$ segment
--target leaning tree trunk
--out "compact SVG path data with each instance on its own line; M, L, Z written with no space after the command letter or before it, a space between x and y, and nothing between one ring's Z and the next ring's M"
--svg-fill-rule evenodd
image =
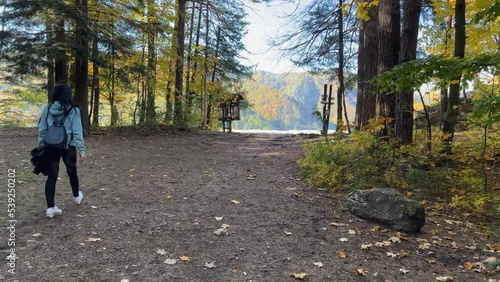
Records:
M76 41L79 51L75 59L75 67L76 65L74 81L75 89L75 102L79 107L80 109L82 125L84 134L86 135L90 133L90 129L88 123L88 56L89 51L87 30L88 24L88 0L77 0L77 10L79 10L82 18L77 20L76 31Z
M401 40L401 45L399 57L399 64L404 63L416 59L417 44L418 36L419 22L422 4L422 0L413 0L411 1L405 1L403 8L403 28ZM413 140L413 91L395 94L396 99L395 122L395 134L402 144L410 144Z
M452 154L452 148L451 148L454 138L455 129L459 114L460 94L460 84L461 76L459 75L451 81L453 81L450 86L449 96L446 117L443 124L443 134L444 136L442 140L445 146L445 150L447 154ZM466 0L457 0L455 10L455 45L454 56L458 58L464 58L466 40L465 19L465 14Z
M379 26L378 39L379 55L378 74L381 74L398 64L398 60L400 36L400 4L399 0L381 0L379 3ZM386 93L378 93L377 98L376 113L378 118L383 118L384 128L378 133L380 137L383 136L389 136L390 132L394 123L395 100L393 95Z

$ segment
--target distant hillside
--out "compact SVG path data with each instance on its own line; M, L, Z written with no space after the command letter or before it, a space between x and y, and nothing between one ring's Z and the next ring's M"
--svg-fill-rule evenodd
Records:
M322 111L322 107L320 103L321 96L323 92L323 85L332 83L326 77L316 76L305 73L275 74L267 72L259 71L250 79L244 82L243 87L246 92L245 98L250 105L248 109L242 111L241 116L241 120L234 123L234 128L239 129L259 129L282 130L295 130L320 129L320 122L311 115L315 111ZM350 121L354 119L355 102L356 96L354 91L348 95L346 100ZM336 107L334 103L331 110L332 114L329 120L336 121ZM337 86L334 82L333 89L333 97L336 97L336 92Z

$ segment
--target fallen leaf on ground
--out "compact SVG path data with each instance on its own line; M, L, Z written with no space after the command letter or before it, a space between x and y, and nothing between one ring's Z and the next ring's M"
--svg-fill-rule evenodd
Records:
M90 242L94 242L101 241L101 238L95 238L91 237L85 241Z
M297 279L302 280L309 274L305 273L292 273L291 272L290 277Z
M352 229L349 229L348 232L350 235L356 235L356 231Z
M398 256L396 254L391 252L387 252L387 256L390 257L394 258Z
M121 282L129 282L129 279L121 279Z
M183 261L190 262L192 260L191 257L187 256L182 256L179 258Z
M370 230L374 232L380 230L381 228L381 226L378 226L378 225L374 227Z
M235 204L239 204L240 202L236 200L231 200L231 203Z
M377 242L376 241L375 246L380 247L386 247L391 246L392 243L389 241L384 241L382 242Z
M133 168L128 171L133 172L136 170Z
M223 219L223 217L215 217L216 221L222 221Z
M401 243L401 239L397 237L389 237L391 238L387 239L393 243Z
M211 261L213 262L207 263L206 262L204 266L209 269L215 268L216 267L215 262L216 261Z
M166 264L171 265L175 265L177 261L176 259L167 259L163 262Z
M339 251L339 257L342 259L346 259L346 255L345 252L341 251L340 253Z
M437 279L435 280L442 281L453 281L453 277L449 276L440 276L435 278Z
M432 264L436 263L436 259L432 258L426 258L425 261L430 264Z
M429 249L431 245L430 243L424 242L420 244L419 245L419 249Z
M163 249L158 249L157 248L156 253L162 256L166 254L166 251Z
M32 236L34 237L38 237L42 235L39 233L34 234Z
M319 268L323 267L323 263L321 262L314 262L313 265L317 266Z
M401 268L398 270L404 274L408 273L410 271L404 268Z
M168 199L172 199L172 196L171 195L167 195L166 198Z
M213 232L215 235L219 236L223 235L227 235L228 234L228 230L229 226L230 225L224 224L221 226L222 227L218 229Z
M400 250L398 253L398 254L401 258L404 257L408 256L409 254L409 252L405 250Z
M339 241L344 242L348 241L348 239L346 238L340 238Z
M333 222L328 225L330 225L336 227L346 226L345 225L344 223L339 223Z
M500 243L498 243L489 245L488 246L491 250L496 252L500 252Z
M362 248L360 249L367 249L372 247L374 245L370 244L363 244L359 246Z
M366 271L362 268L357 268L357 273L362 276L365 276L366 275Z
M294 233L286 231L285 230L285 234L288 235L292 235Z

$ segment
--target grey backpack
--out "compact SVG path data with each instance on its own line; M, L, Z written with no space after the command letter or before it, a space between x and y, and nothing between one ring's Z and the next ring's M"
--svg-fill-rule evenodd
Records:
M72 106L69 110L65 111L61 119L57 119L58 116L53 116L54 120L53 124L49 126L46 133L44 137L44 147L47 148L49 147L67 150L68 146L67 145L68 135L64 126L64 122L72 108ZM50 113L50 104L47 111L46 121L48 125L48 116Z

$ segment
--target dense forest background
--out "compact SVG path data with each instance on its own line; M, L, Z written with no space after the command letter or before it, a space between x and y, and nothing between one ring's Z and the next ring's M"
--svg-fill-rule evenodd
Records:
M177 129L199 128L213 130L220 128L218 106L221 102L241 96L245 98L242 121L236 125L243 128L298 129L319 126L312 116L316 116L323 82L334 84L334 104L330 121L337 126L337 133L316 144L306 146L304 159L300 162L304 178L312 184L342 190L382 187L394 187L411 195L445 202L445 207L487 216L498 222L500 209L498 158L500 154L500 0L312 0L297 6L280 32L270 43L282 56L310 73L281 75L261 72L254 74L251 66L244 65L242 40L247 30L245 6L251 3L281 1L205 0L68 0L45 0L31 1L8 0L0 2L0 50L1 78L0 122L2 126L35 126L41 108L51 97L51 91L55 83L69 83L74 90L74 102L80 107L86 135L100 127L126 127L153 132L161 126Z

